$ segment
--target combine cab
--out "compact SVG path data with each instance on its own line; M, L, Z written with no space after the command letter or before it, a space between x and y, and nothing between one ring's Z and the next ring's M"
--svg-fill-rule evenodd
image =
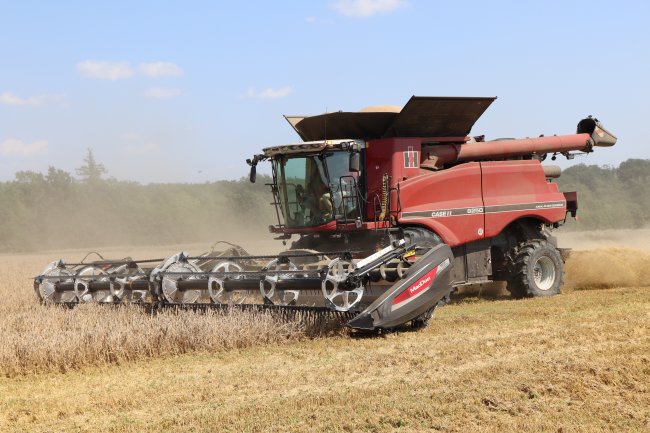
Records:
M575 216L578 208L576 192L560 192L552 179L560 175L559 167L541 165L548 155L572 158L574 154L592 152L595 146L613 146L617 139L591 116L579 122L576 134L535 138L486 141L483 136L469 137L471 128L495 98L412 97L400 112L338 112L308 117L291 115L286 118L304 142L268 148L248 161L254 183L258 163L270 161L273 179L271 186L279 222L269 229L284 241L294 239L289 250L277 256L251 256L237 247L192 257L182 252L162 261L100 260L90 263L68 264L60 260L49 265L35 280L36 293L45 302L74 304L80 302L139 302L158 305L248 306L329 313L347 316L349 327L365 330L392 329L410 322L413 327L425 327L435 308L458 286L503 280L514 297L550 296L560 292L565 254L559 250L550 230L562 224L568 214Z

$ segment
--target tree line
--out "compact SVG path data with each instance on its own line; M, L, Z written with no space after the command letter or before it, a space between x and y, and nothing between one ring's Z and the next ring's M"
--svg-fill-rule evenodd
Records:
M270 177L259 175L257 183L251 184L247 178L231 181L221 181L198 184L154 184L144 185L134 182L105 178L106 170L89 151L82 166L76 170L76 177L66 171L51 167L44 173L29 171L16 172L14 180L0 183L0 252L13 252L113 245L151 245L205 243L222 239L237 241L233 236L238 232L264 232L269 225L277 222L269 187Z
M571 218L567 225L569 229L585 230L627 228L642 228L648 226L650 211L650 159L628 159L617 167L609 165L603 166L579 164L564 170L557 182L563 191L578 191L578 220L574 222Z
M0 252L35 251L49 249L135 244L140 245L204 243L225 238L236 242L236 233L265 233L266 226L278 222L267 183L271 180L261 174L254 185L245 178L233 181L221 181L199 184L143 184L106 178L106 170L89 151L75 175L51 166L46 173L23 171L16 173L14 180L0 183ZM579 221L570 220L566 228L576 230L620 228L638 228L646 226L650 212L650 160L630 159L616 167L579 164L565 170L557 181L562 191L578 191Z

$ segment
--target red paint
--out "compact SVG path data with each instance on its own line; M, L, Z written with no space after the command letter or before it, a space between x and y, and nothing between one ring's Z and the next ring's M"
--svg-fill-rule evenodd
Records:
M363 222L359 228L356 223L338 223L331 221L321 225L309 227L291 228L287 228L276 226L270 226L270 232L280 234L286 233L289 234L305 234L318 232L323 233L334 233L338 231L345 232L355 232L391 228L389 221L379 221L375 222L371 221Z
M428 153L439 157L440 162L444 164L455 162L508 158L528 153L534 153L541 155L546 153L561 152L576 150L588 150L589 133L521 139L492 141L462 145L453 144L439 145L429 149Z
M402 179L417 177L420 172L419 163L412 167L405 167L404 152L416 153L421 159L421 138L388 138L386 139L368 140L366 151L366 173L368 197L369 204L366 210L366 220L372 221L382 212L378 206L381 201L382 191L382 179L384 174L390 176L391 181L390 186L394 188ZM396 201L396 195L391 198Z
M564 194L559 192L557 184L551 182L547 182L540 162L533 160L526 161L502 161L482 162L483 196L485 206L493 206L523 203L548 202L566 202ZM550 223L563 220L566 214L566 206L558 208L503 212L504 213L486 213L485 218L485 237L496 236L509 224L518 218L531 217Z
M367 231L382 228L413 225L425 227L437 233L446 244L455 246L497 235L509 224L520 218L533 218L550 224L563 221L566 215L566 200L555 183L547 181L540 162L536 160L518 160L492 161L488 160L537 153L588 149L588 134L571 135L460 144L467 137L420 138L416 137L375 139L366 141L364 175L367 197L362 224L329 222L320 226L292 229L277 227L271 230L276 233L299 234ZM557 207L484 212L491 207L545 202L560 203ZM383 192L382 184L385 174L389 179L390 195L389 200L391 207L379 221ZM467 209L467 214L438 219L432 215L436 210ZM453 166L434 171L419 168L424 161L430 166L438 158L437 167L448 163ZM400 192L398 205L397 187ZM416 155L419 161L412 161Z
M544 202L567 202L555 183L547 182L540 162L535 160L512 160L508 161L491 161L467 163L436 172L423 172L421 176L403 181L400 185L402 212L398 221L403 225L418 225L426 227L438 234L446 244L454 246L499 234L506 226L517 219L528 217L551 223L564 220L566 213L566 205L548 209L543 208L500 212L481 212L445 218L429 218L430 214L421 218L403 218L404 213L430 211L438 209L450 209L469 208L479 210L497 206Z
M408 179L400 183L400 199L402 206L402 213L407 212L429 211L439 209L470 208L480 208L484 206L482 195L481 180L481 168L480 163L466 163L449 169L436 172L428 171L423 171L420 176ZM478 234L480 229L484 227L486 217L481 213L458 217L434 219L430 218L399 220L402 225L421 225L437 233L447 245L453 246L473 241L484 237Z

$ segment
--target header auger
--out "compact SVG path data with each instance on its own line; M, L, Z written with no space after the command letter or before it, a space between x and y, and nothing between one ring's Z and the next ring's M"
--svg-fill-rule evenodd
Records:
M409 322L415 327L425 327L434 309L458 286L503 280L514 297L548 296L559 293L567 251L558 249L550 230L561 225L569 214L575 217L578 207L576 192L561 192L552 180L560 175L559 167L541 165L548 155L572 158L576 153L591 153L595 147L615 145L616 138L591 116L580 121L575 134L533 138L486 141L484 136L469 137L471 127L496 98L413 97L400 111L335 112L316 116L285 116L304 142L268 148L247 161L251 168L251 181L255 181L256 165L270 160L273 180L271 188L279 222L269 229L285 242L295 236L290 249L276 256L252 256L236 246L195 256L180 252L166 259L138 260L99 260L88 263L53 262L34 280L37 294L45 303L139 303L158 306L265 308L344 316L351 328L366 330L393 329Z

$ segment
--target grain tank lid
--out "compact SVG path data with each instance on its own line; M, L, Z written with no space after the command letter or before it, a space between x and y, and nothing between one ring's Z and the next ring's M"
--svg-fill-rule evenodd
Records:
M330 139L346 139L351 138L364 140L382 137L385 132L397 114L393 112L334 112L313 116L285 116L286 120L291 124L303 141L320 141Z
M469 135L471 128L497 97L425 97L413 96L404 107L384 134L385 137L460 137Z
M346 139L350 138L366 140L387 137L459 137L468 135L473 125L497 97L423 97L413 96L400 112L335 112L312 116L284 116L304 141L316 141L330 139Z

